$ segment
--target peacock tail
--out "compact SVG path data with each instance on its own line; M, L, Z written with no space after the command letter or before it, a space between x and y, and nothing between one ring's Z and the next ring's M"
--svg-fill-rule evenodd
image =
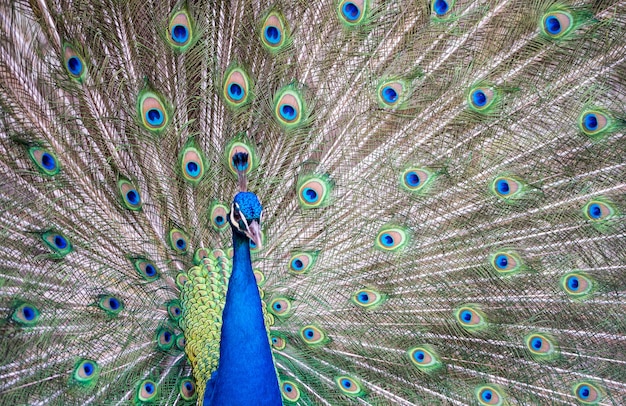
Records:
M626 404L626 124L626 1L614 0L414 0L220 1L22 0L0 4L0 404L18 405L202 404L208 382L221 388L246 388L246 380L212 380L220 363L222 316L234 259L229 219L244 170L248 187L263 203L262 245L249 244L258 287L276 375L284 405L463 405ZM234 155L249 154L243 169L235 167Z

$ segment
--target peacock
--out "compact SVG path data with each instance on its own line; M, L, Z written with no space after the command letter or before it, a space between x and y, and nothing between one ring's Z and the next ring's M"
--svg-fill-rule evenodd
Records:
M7 405L506 405L625 405L626 399L626 2L622 0L211 0L17 0L0 4L0 404Z

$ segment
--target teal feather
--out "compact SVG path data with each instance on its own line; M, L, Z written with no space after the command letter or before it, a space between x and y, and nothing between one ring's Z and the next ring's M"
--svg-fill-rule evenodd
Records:
M230 377L211 380L219 363L222 316L233 266L258 282L264 332L257 308L254 331L264 349L265 335L273 358L253 359L267 381L267 394L281 392L284 405L396 404L626 404L626 221L626 124L626 3L612 0L436 0L271 2L242 0L181 2L21 0L0 5L0 404L201 404L207 389L251 394L252 380L236 381L236 371L223 364ZM263 204L258 245L250 245L251 264L235 264L229 224L233 198L243 188L255 193ZM229 366L244 364L229 347ZM249 155L245 162L232 163L241 151Z

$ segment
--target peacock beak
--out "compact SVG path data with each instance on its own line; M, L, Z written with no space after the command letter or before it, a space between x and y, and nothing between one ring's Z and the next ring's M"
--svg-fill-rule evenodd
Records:
M260 249L262 248L262 242L260 225L258 220L253 220L248 224L248 228L245 232L246 235L255 243L257 248Z

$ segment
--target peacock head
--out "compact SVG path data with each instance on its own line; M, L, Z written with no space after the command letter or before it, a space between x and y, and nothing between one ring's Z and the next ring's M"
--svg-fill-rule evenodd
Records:
M262 206L257 196L251 192L239 192L235 197L231 206L231 210L229 216L229 221L233 229L233 233L243 234L254 242L257 247L261 248L262 242L260 226L262 214Z

